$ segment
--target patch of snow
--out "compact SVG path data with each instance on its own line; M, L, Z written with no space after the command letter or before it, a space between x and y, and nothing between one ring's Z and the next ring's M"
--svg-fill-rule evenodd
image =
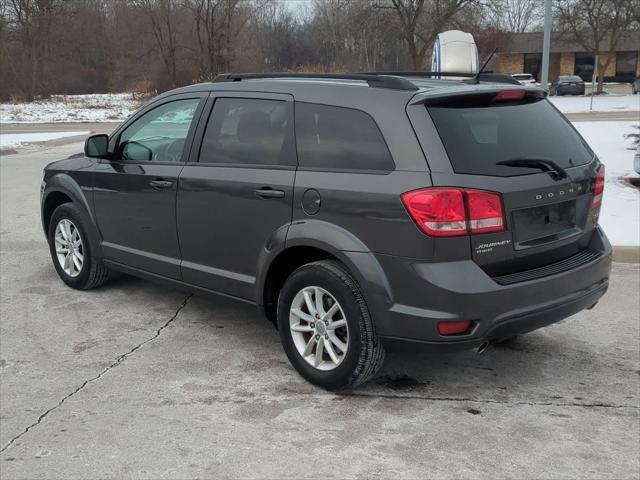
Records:
M622 181L620 177L638 177L633 168L633 159L635 150L629 149L632 145L631 139L624 139L623 135L639 131L632 127L639 122L600 121L602 122L574 122L574 126L586 140L605 166L606 175L604 197L599 221L612 244L617 246L632 245L640 245L640 190L632 187Z
M29 103L0 103L0 123L45 123L68 122L120 122L124 120L139 107L139 102L129 93L115 94L65 95L53 95L49 100L39 100Z
M15 148L23 145L70 137L84 135L88 135L92 132L86 131L73 131L69 132L52 132L30 133L8 134L0 134L0 148Z
M593 112L620 112L635 111L639 112L640 119L640 95L602 95L593 97ZM591 98L584 96L549 96L548 99L563 113L578 113L589 112Z

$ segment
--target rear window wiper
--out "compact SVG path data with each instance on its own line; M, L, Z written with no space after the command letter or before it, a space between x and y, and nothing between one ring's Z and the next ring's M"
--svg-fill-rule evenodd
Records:
M514 167L531 168L537 168L545 172L551 172L556 174L558 178L563 179L568 177L566 170L561 167L555 162L549 159L541 158L517 158L497 162L496 165L501 165Z

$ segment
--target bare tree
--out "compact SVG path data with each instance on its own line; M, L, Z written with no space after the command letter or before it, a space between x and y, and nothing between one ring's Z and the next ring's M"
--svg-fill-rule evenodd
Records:
M571 38L580 44L587 52L598 56L598 81L597 92L602 93L605 73L615 56L615 52L624 34L634 22L638 7L635 0L556 0L555 9L557 21L561 29Z
M351 5L349 24L349 29L357 38L357 51L361 66L367 71L376 71L385 58L396 60L395 68L397 69L397 47L402 41L397 17L390 9L372 8L370 0L354 0Z
M153 35L163 63L170 79L171 87L177 87L177 69L176 65L177 39L177 31L174 24L178 0L133 0L133 4L139 8L149 19Z
M222 71L229 71L234 57L234 48L237 37L249 18L245 9L248 4L240 0L186 0L193 14L193 19L199 50L199 69L201 78L211 78Z
M404 38L408 47L414 70L419 71L424 69L425 56L428 50L433 44L438 34L443 31L461 9L477 2L477 0L391 0L391 6L397 13Z
M511 32L523 32L532 30L540 25L543 15L544 2L533 0L493 0L487 4L487 10L495 27Z
M26 68L28 75L28 81L23 83L22 87L26 98L30 101L34 99L42 80L43 67L46 61L49 44L48 40L54 23L61 14L64 7L64 0L10 0L8 15L15 23L15 32L27 58Z
M301 23L296 19L291 11L278 2L269 2L264 7L255 11L250 29L254 35L253 41L257 52L257 67L276 71L296 67L296 59L300 56L300 47L299 42Z

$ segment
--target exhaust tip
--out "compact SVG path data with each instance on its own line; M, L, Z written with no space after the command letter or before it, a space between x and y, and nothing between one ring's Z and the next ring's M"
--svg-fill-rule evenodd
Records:
M488 347L489 346L489 342L486 341L482 343L477 347L475 348L475 352L478 354L480 354L484 352Z

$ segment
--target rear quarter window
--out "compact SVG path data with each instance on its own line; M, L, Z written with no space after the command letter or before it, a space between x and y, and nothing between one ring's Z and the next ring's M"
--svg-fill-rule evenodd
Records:
M542 99L520 104L508 104L492 107L490 103L459 101L426 107L442 140L453 169L456 173L497 176L510 176L539 173L541 170L497 165L500 161L523 159L548 159L565 168L587 164L593 157L593 152L565 118L547 101L547 100Z
M363 111L347 108L300 102L296 102L295 111L296 140L298 152L299 167L309 170L332 171L336 170L382 173L394 170L395 166L387 146L377 125L369 115Z

